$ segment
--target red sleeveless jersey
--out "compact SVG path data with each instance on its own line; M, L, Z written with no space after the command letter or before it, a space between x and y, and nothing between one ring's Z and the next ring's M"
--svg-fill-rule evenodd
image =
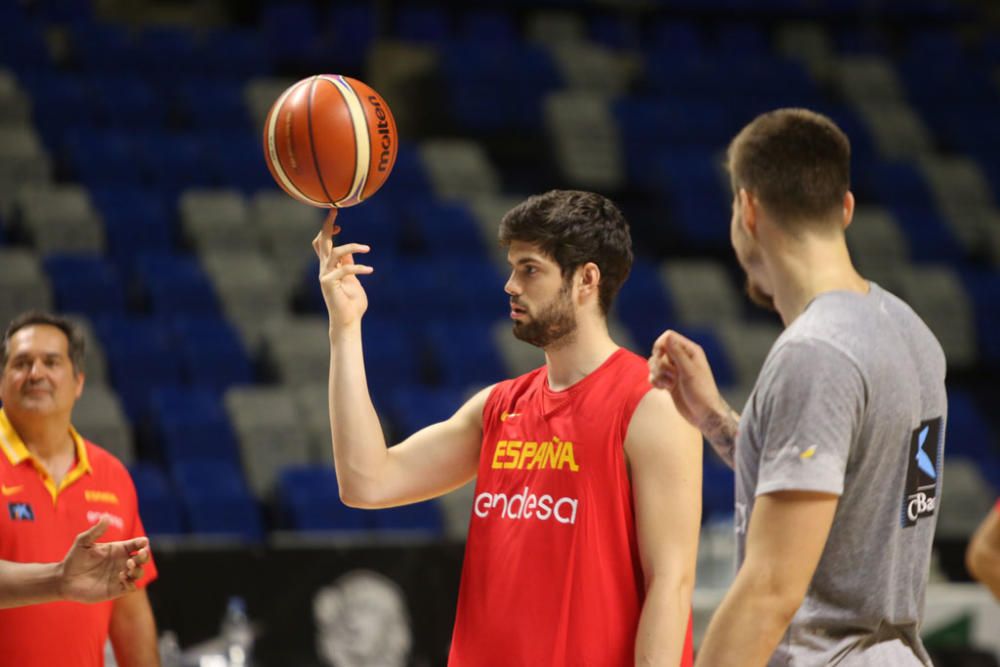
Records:
M633 411L649 389L647 364L641 357L620 348L596 370L564 392L550 390L545 367L495 386L483 411L483 441L449 663L450 667L629 667L633 666L635 638L645 590L636 537L633 499L623 446ZM692 664L690 624L681 666Z

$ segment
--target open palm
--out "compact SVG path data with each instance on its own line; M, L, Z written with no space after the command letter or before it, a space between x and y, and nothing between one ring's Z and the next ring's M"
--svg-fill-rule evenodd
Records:
M142 575L141 565L149 560L148 540L144 538L108 543L95 542L107 528L107 519L103 519L88 530L78 536L62 562L61 591L64 598L80 602L97 602L112 599L135 589L135 583Z

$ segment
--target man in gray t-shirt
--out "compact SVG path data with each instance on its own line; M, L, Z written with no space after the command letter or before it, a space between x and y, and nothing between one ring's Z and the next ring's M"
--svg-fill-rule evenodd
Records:
M722 401L701 347L670 330L657 341L650 362L652 383L670 391L676 405L736 471L736 523L739 565L737 576L711 623L699 653L697 665L791 667L821 665L888 667L931 664L919 636L940 490L946 414L945 359L939 343L918 316L898 298L860 276L851 264L844 235L855 205L849 189L849 142L828 118L803 110L778 110L755 119L730 144L728 162L734 190L732 243L747 277L750 298L777 311L787 327L769 353L742 415L737 415Z

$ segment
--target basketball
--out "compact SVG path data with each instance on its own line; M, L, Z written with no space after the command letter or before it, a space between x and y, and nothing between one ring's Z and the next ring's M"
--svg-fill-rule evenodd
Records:
M274 179L287 194L304 203L323 208L341 208L357 205L374 194L385 182L395 163L398 147L398 137L394 118L384 99L365 83L342 75L320 74L299 81L284 91L271 107L265 121L263 141L266 162Z

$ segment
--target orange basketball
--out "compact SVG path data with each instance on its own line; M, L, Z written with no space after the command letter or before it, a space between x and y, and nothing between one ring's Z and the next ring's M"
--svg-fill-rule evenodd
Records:
M342 75L320 74L301 80L284 91L271 108L266 119L263 138L265 158L271 174L284 191L300 201L317 207L338 208L356 205L373 195L385 182L395 163L398 147L398 135L393 115L383 98L366 84Z

